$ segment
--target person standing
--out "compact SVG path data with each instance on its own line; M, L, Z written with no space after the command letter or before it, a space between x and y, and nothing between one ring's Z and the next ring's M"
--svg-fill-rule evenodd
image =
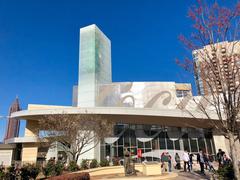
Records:
M222 162L223 166L226 166L230 164L231 163L231 159L225 154L223 156L223 164Z
M193 156L195 156L191 153L190 155L189 153L189 165L191 172L193 168L192 169L193 161Z
M124 153L124 168L125 176L129 175L130 173L130 153L127 148L125 148Z
M180 158L179 154L177 152L175 155L176 169L181 169Z
M205 164L203 151L200 149L198 157L199 158L198 161L200 165L200 169L202 174L205 174L204 169L204 164Z
M222 167L223 163L223 157L225 153L225 152L221 150L223 149L219 149L217 155L217 159L219 164L219 168Z
M187 171L186 168L186 164L188 166L188 170L190 173L189 160L189 156L187 151L185 150L183 154L182 158L184 162L184 169L185 173Z
M172 159L171 155L167 152L166 154L168 158L168 171L171 172L172 164Z
M161 156L162 166L162 172L166 172L167 171L168 157L166 152L163 152Z

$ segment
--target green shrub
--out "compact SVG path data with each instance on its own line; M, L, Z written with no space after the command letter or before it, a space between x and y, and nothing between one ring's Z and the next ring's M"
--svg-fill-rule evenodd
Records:
M22 180L35 179L36 179L40 171L40 168L39 167L35 165L28 164L26 165L25 165L20 169L21 175Z
M0 166L0 179L6 179L6 175L5 168L2 166Z
M43 167L43 173L45 177L52 176L56 175L55 174L55 165L54 161L48 161L45 167Z
M90 164L90 168L94 168L98 167L98 161L95 159L93 159Z
M29 179L30 173L27 166L23 166L21 169L21 178L24 180L25 180Z
M106 159L105 159L101 161L100 164L101 167L109 166L109 161Z
M79 169L79 167L75 161L71 161L68 166L68 170L72 172L80 170Z
M55 165L55 169L54 167L55 172L55 176L56 174L57 176L62 174L62 173L64 169L64 164L62 162L58 161L57 162Z
M234 172L233 165L231 164L227 165L226 165L222 167L217 170L217 174L221 177L219 178L226 179L234 179Z
M88 162L88 160L84 159L83 159L81 163L81 169L85 170L83 169L89 169Z
M20 171L17 167L16 169L13 165L7 168L7 172L5 178L6 176L6 179L14 180L18 178L20 178Z

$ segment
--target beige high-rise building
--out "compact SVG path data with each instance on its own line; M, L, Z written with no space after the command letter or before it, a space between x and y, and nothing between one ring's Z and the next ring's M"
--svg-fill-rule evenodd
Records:
M213 88L214 92L218 92L227 91L223 89L230 87L230 90L234 90L239 83L239 74L237 70L240 66L240 57L239 59L240 51L240 42L238 41L230 42L227 41L223 42L205 46L204 48L193 51L193 56L195 64L195 76L199 95L208 95L210 92L210 88Z

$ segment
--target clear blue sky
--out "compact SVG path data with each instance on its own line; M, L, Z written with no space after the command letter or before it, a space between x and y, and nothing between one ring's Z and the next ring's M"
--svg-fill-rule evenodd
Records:
M112 67L113 81L170 81L194 83L192 75L188 75L175 64L175 58L184 56L185 52L177 38L180 33L188 34L190 31L190 22L187 18L187 9L194 1L190 0L176 1L162 0L100 0L60 0L56 1L42 0L0 0L0 115L7 115L9 107L17 94L23 109L26 109L28 103L42 104L63 105L71 105L72 95L72 86L77 84L78 78L79 44L79 28L95 23L111 40L112 44ZM3 138L6 126L6 121L0 119L0 140Z

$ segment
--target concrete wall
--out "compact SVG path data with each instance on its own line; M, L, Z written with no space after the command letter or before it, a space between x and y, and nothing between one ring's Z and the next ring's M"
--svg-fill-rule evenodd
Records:
M35 143L26 143L28 144L23 144L22 151L22 162L27 163L36 163L38 150L38 145Z
M13 151L12 149L0 149L0 165L3 164L5 166L10 166L12 161Z
M222 149L225 153L226 152L227 155L230 155L230 148L228 139L227 139L222 135L213 135L214 142L216 151L217 154L218 150L218 149ZM238 154L237 153L238 157L236 158L240 159L240 145L239 141L236 141L236 150Z

